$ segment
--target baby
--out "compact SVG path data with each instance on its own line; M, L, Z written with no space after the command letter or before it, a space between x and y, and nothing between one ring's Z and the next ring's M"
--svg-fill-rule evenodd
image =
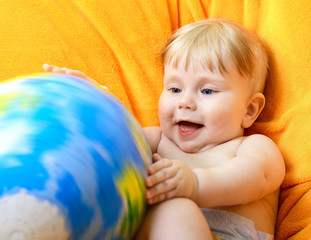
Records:
M207 19L186 25L175 32L168 42L163 52L164 78L163 82L164 86L159 102L159 113L160 127L146 127L144 131L153 153L154 162L148 169L149 175L146 180L147 189L146 198L150 206L142 226L136 237L138 239L171 240L176 239L273 239L274 229L278 206L279 187L284 177L285 171L284 162L279 150L272 140L265 136L257 134L244 137L244 129L252 125L264 107L265 99L263 92L268 66L266 52L262 42L251 32L227 20L221 19ZM45 71L71 74L86 78L85 74L74 70L63 69L44 64Z

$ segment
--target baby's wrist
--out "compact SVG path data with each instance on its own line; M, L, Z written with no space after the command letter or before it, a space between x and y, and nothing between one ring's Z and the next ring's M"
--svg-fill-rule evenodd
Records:
M192 188L191 194L189 198L195 202L196 202L198 191L198 178L196 173L194 169L193 171L193 175Z

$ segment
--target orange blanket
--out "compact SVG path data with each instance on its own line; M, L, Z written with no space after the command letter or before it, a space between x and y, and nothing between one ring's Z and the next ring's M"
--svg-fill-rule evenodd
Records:
M311 47L311 2L302 0L293 1L237 0L228 1L222 0L215 1L207 0L138 0L134 1L122 0L65 0L11 0L1 2L0 29L0 81L19 75L42 71L42 64L47 63L81 70L91 77L108 86L111 92L115 95L132 111L143 126L157 125L157 102L162 86L162 68L159 54L171 32L182 25L208 17L218 17L231 19L257 32L266 40L271 57L271 71L266 88L267 105L259 120L247 133L258 132L268 135L279 145L286 162L287 172L280 196L280 209L277 222L276 239L308 239L311 235L311 160L311 143L309 135L311 134Z

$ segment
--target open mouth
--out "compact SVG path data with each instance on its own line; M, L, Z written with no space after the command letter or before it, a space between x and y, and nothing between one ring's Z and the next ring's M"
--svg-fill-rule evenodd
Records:
M204 126L201 124L185 121L181 121L179 122L178 123L178 133L182 136L188 136L194 133L202 127Z

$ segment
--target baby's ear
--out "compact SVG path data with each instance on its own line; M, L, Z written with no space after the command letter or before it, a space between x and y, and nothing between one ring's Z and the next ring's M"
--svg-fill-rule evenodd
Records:
M247 128L251 126L255 121L263 109L265 105L265 98L263 94L261 93L256 93L251 99L247 107L247 112L244 117L242 124L242 125L243 128Z

